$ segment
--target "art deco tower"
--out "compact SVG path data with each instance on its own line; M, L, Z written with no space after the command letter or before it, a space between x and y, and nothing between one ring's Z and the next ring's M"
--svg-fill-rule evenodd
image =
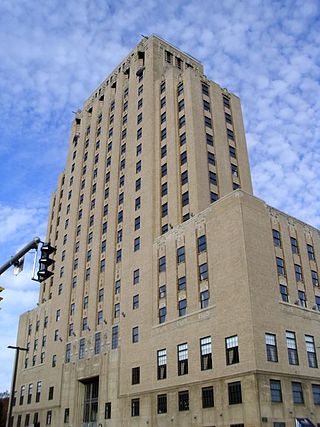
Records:
M20 361L14 411L14 425L92 426L196 426L291 425L296 417L319 417L320 383L316 352L319 335L320 298L316 258L320 252L319 231L268 207L253 195L239 98L207 79L199 62L156 36L143 39L87 100L78 112L72 125L67 163L51 202L47 239L56 248L54 276L41 284L38 308L21 315L17 343L29 348L28 355Z

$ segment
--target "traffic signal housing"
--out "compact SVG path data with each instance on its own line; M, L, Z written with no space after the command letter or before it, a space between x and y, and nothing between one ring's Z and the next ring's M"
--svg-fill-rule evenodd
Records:
M49 244L51 243L43 243L39 260L39 269L37 273L38 280L40 283L53 275L54 273L48 269L51 265L53 265L55 261L51 258L51 256L56 250L57 249Z

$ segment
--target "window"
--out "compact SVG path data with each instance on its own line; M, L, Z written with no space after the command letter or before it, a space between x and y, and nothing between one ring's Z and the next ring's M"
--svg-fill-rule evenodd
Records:
M161 216L164 217L168 215L168 204L167 202L165 203L161 206Z
M295 274L296 281L303 281L302 272L301 266L297 264L294 264Z
M180 140L180 146L184 145L186 142L186 133L182 133L184 134L181 134L179 138Z
M178 366L178 374L179 376L183 375L188 374L188 344L186 343L184 343L177 346Z
M120 316L120 303L118 303L114 305L114 318L119 318Z
M183 92L183 82L179 82L179 83L177 87L177 96L181 95Z
M162 197L166 195L167 195L168 190L168 186L166 181L165 184L164 182L161 186L161 195Z
M281 241L280 232L277 230L273 229L272 232L273 236L273 240L274 246L281 247Z
M233 140L234 140L234 132L230 129L227 128L227 135L228 139Z
M315 299L315 304L318 311L320 311L320 296L317 296L316 294Z
M215 165L215 157L214 153L210 152L208 152L208 163L212 165ZM211 177L210 172L209 173L209 178L210 182L216 185L217 185L217 184L216 180L217 181L216 177ZM216 182L211 182L211 181L215 181ZM212 171L211 173L213 173ZM216 175L215 173L214 175Z
M214 407L214 393L213 388L211 385L210 387L206 387L202 388L202 406L203 408L207 408Z
M183 193L182 196L182 206L185 206L189 204L189 195L188 191L187 191Z
M213 136L209 134L206 133L206 139L207 145L212 146L213 146Z
M167 396L166 394L162 394L157 396L157 412L158 414L167 413Z
M138 178L135 183L135 191L139 191L141 188L141 178Z
M140 384L140 367L135 367L133 368L132 369L132 385Z
M279 275L285 275L285 268L283 259L279 257L276 257L277 271Z
M291 247L292 253L294 254L298 254L299 252L298 247L298 243L296 239L292 237L290 237Z
M167 257L163 256L159 258L159 272L163 272L166 271L166 258Z
M138 309L139 307L139 294L135 295L133 297L133 310Z
M300 305L303 307L307 307L306 295L304 291L298 291L298 296Z
M181 185L183 185L187 183L188 183L188 171L184 171L181 175Z
M211 129L212 127L212 121L210 117L205 116L204 118L204 122L205 126L206 127Z
M134 239L134 251L136 251L140 250L140 237L138 237Z
M65 408L64 415L64 423L69 423L69 412L70 414L69 408Z
M48 412L47 410L46 419L46 425L51 425L52 417L52 412L50 409Z
M271 362L278 362L277 344L276 341L276 335L268 333L265 334L266 352L267 356L267 360Z
M208 101L204 100L203 101L203 106L204 110L210 112L210 103Z
M181 276L183 277L179 277L178 280L178 289L179 291L182 290L186 289L186 276Z
M165 90L166 86L165 85L165 81L163 81L162 83L161 81L160 88L160 93L163 93Z
M23 403L25 390L25 386L23 384L20 388L20 397L19 404L22 405Z
M184 108L184 99L181 99L178 103L178 111L181 112Z
M313 395L314 405L320 405L320 385L318 384L312 384L312 391Z
M211 336L206 336L208 337L201 338L200 341L200 349L201 369L202 371L212 369L212 351Z
M162 285L159 289L159 297L160 299L166 297L166 285Z
M186 163L187 163L187 152L185 151L181 153L180 156L180 164L182 165Z
M137 131L137 140L139 140L142 136L142 128L139 128Z
M138 398L136 398L131 400L131 415L132 417L141 415L140 414L140 399Z
M236 158L236 148L232 146L229 146L229 153L230 157L235 158Z
M292 389L293 403L296 404L303 404L304 402L303 392L302 388L302 384L299 382L292 382Z
M86 316L84 319L83 317L82 324L82 330L84 331L88 329L88 321Z
M203 309L208 307L209 303L209 291L207 290L203 290L205 291L200 292L200 308Z
M161 141L163 141L166 137L167 133L166 135L166 128L165 128L161 130Z
M167 165L166 163L162 165L161 168L161 177L163 177L167 175Z
M199 279L200 281L207 280L208 278L208 268L207 263L206 263L199 265Z
M111 348L114 349L118 348L119 333L119 329L117 325L113 327L112 328L112 341Z
M199 253L206 251L206 236L204 235L200 236L199 236L197 240L198 252Z
M167 146L165 145L164 144L161 148L161 158L164 158L167 154Z
M132 343L137 343L139 340L139 327L137 326L132 328Z
M186 315L187 307L187 299L183 299L179 301L178 304L179 317Z
M69 342L66 346L65 357L65 363L69 363L71 360L71 345Z
M177 248L177 262L180 263L185 262L185 248L184 246Z
M238 340L238 336L236 335L232 336L225 339L226 351L226 364L229 365L239 363L239 353Z
M33 384L29 384L28 389L27 404L30 404L32 399L33 388Z
M279 380L270 380L270 386L271 402L275 403L279 403L282 402L282 398L281 383Z
M312 245L308 244L307 245L307 251L309 260L315 260L315 258L314 249Z
M117 243L120 243L122 240L122 229L120 229L119 231L118 229L117 236Z
M52 357L52 367L55 367L57 362L57 357L58 356L54 355Z
M133 275L133 284L135 285L139 283L139 279L140 275L139 273L139 269L135 269L137 270L134 270Z
M141 160L139 160L136 164L136 173L142 172L141 171L141 167L142 169L141 164Z
M288 292L287 290L287 286L283 285L280 285L280 292L281 298L283 302L289 302Z
M228 113L225 112L225 119L227 123L232 124L232 116Z
M162 349L157 351L157 379L160 380L165 379L167 376L167 354L166 349Z
M234 404L238 404L242 403L242 397L241 386L241 382L237 381L238 382L233 382L228 384L228 391L229 403L230 405Z
M49 387L48 400L53 400L54 394L54 387L52 386Z
M137 103L138 109L142 108L143 104L143 99L142 98L138 100L138 105Z
M311 270L311 272L312 282L314 286L319 286L319 282L318 275L317 271Z
M105 419L111 419L111 402L106 402L105 405Z
M290 331L286 331L286 337L288 356L289 364L294 365L299 365L298 354L297 350L295 333Z
M120 250L117 250L116 255L116 263L117 263L121 262L122 258L122 249L118 249Z
M166 318L166 307L163 307L159 309L159 323L161 324L165 322Z
M316 368L318 367L316 351L314 339L314 337L309 335L305 335L306 351L307 351L308 365L311 368Z
M103 311L101 310L99 310L97 314L97 324L100 325L103 323Z
M115 294L120 294L121 288L121 280L117 280L115 283L115 291L114 289Z
M187 391L180 391L178 394L179 407L179 411L185 411L189 410L189 391L185 390Z
M85 338L81 338L79 344L79 359L83 359L85 356Z
M180 117L179 120L179 128L181 128L185 125L186 119L185 121L185 117L184 115Z

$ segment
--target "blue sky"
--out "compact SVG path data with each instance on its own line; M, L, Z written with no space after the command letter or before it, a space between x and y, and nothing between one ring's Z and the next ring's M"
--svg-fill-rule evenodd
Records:
M315 226L320 227L320 152L319 148L320 122L320 4L318 0L291 1L253 0L197 1L177 0L173 2L133 0L79 0L34 2L19 0L2 0L0 6L0 183L0 264L36 235L44 236L45 232L50 196L55 187L58 174L63 170L66 158L70 125L73 113L140 39L140 34L157 34L204 62L206 76L241 97L255 194L274 206ZM1 333L0 340L0 392L10 387L13 356L6 347L15 343L19 314L36 306L39 284L30 280L32 259L29 254L24 272L15 278L11 271L0 278L0 284L6 288L0 314Z

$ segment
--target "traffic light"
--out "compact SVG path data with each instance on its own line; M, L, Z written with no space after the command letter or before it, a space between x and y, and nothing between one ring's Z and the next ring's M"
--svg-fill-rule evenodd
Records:
M55 261L51 258L49 257L57 250L48 243L44 243L41 248L41 253L39 261L39 269L37 274L38 280L40 283L48 278L54 274L53 272L48 270L48 266L49 268Z
M4 291L6 289L0 286L0 292ZM0 301L4 300L2 299L4 298L0 296Z

